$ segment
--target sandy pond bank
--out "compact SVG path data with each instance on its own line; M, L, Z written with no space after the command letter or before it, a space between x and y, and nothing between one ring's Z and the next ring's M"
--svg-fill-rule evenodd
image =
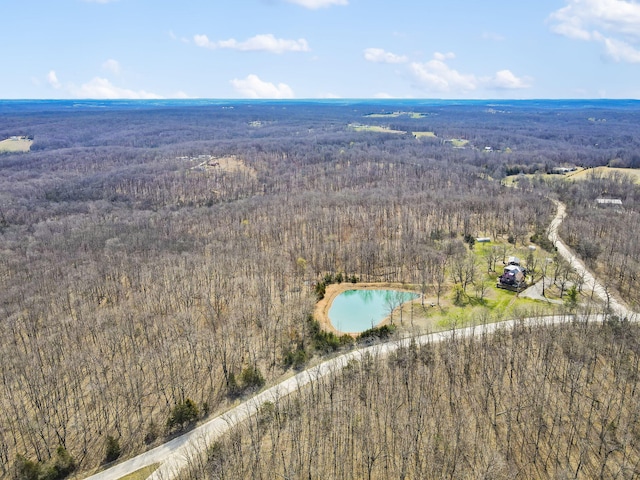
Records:
M332 332L336 334L341 335L346 333L354 337L358 335L357 333L344 332L340 331L334 327L329 318L328 313L334 299L343 292L350 290L378 290L389 289L415 293L420 293L404 284L394 283L352 283L345 282L338 284L332 284L327 286L324 298L317 303L314 310L314 316L323 330ZM376 326L384 325L389 322L388 316Z

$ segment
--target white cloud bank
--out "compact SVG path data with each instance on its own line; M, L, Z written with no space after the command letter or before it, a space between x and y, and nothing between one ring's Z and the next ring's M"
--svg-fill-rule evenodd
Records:
M309 46L305 39L292 40L276 38L273 34L260 34L241 42L234 39L223 40L214 42L210 40L206 35L193 35L194 43L198 46L211 49L231 49L241 51L258 51L279 54L287 52L305 52L309 51Z
M275 84L263 81L256 74L250 74L244 79L235 79L231 80L231 84L237 92L245 98L258 99L289 99L294 98L294 92L289 86L283 83Z
M480 89L501 90L512 90L523 89L531 87L531 79L527 77L519 77L507 69L500 70L492 76L477 76L473 74L460 72L449 65L448 61L455 59L455 54L451 52L444 53L435 52L431 60L423 63L414 61L410 63L408 57L394 54L378 48L366 48L364 52L364 57L368 62L391 64L401 64L408 63L407 68L410 76L414 82L414 86L425 92L441 94L463 95L472 93Z
M633 1L621 0L567 0L567 5L551 14L548 19L552 31L558 34L575 40L599 42L603 45L606 56L616 62L640 63L640 4Z
M114 85L107 79L99 77L95 77L88 82L83 84L79 87L70 87L70 91L78 98L97 99L158 99L163 98L162 96L142 90L133 90L119 87Z
M113 84L106 78L96 77L89 81L79 86L72 84L67 84L63 85L59 80L55 70L50 70L46 77L47 83L53 88L63 92L73 98L92 99L158 99L165 98L160 95L142 90L134 90L120 87ZM174 98L188 98L184 92L178 92Z
M413 62L408 66L418 88L430 92L442 94L468 94L482 88L502 90L510 90L530 88L530 79L518 77L509 70L505 69L497 72L492 77L479 77L473 74L462 73L448 65L447 61L455 58L454 54L450 52L445 54L436 52L431 60L425 63Z
M336 5L341 6L348 5L348 0L286 0L290 3L299 5L309 9L317 9L324 8Z

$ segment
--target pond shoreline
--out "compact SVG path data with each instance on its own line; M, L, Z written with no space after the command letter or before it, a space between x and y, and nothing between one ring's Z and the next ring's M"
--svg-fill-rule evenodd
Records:
M416 290L408 287L407 284L382 282L383 283L354 283L344 282L337 284L331 284L326 287L324 298L318 301L314 309L314 318L319 322L320 326L323 330L335 333L337 335L342 335L346 334L356 338L360 333L347 332L343 332L334 327L328 315L329 310L335 298L342 293L349 290L375 290L390 289L419 294ZM375 326L381 326L389 323L389 318L388 316Z

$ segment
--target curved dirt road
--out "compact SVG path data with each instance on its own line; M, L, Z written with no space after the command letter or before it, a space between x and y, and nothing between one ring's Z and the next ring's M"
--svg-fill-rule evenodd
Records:
M386 355L401 347L410 345L411 339L401 340L354 350L304 371L260 393L222 415L216 417L195 429L181 436L129 460L89 477L92 480L116 480L143 467L160 462L160 466L148 479L153 480L168 480L177 477L179 472L194 462L199 462L209 446L218 438L259 411L260 407L266 402L274 402L316 380L332 373L337 373L351 361L358 360L368 355ZM558 229L565 215L566 208L564 204L554 200L558 208L557 213L548 230L549 239L554 243L558 251L585 280L584 288L590 290L610 306L612 312L623 318L636 321L637 315L620 302L610 296L607 291L586 268L583 264L559 238ZM420 336L413 340L418 344L436 343L455 337L469 337L490 334L501 328L511 328L524 320L513 320L498 323L488 324ZM542 325L557 324L576 320L574 316L550 316L548 317L524 319L527 322ZM590 321L603 321L605 317L601 315L591 315L583 319Z
M583 291L590 292L602 300L605 305L609 305L610 311L621 318L633 319L637 314L631 310L622 302L613 297L609 289L597 280L593 274L588 270L584 264L564 243L560 238L558 234L558 230L561 223L565 216L566 207L561 201L553 200L557 207L557 212L548 229L548 237L556 247L559 254L568 261L571 266L584 280Z

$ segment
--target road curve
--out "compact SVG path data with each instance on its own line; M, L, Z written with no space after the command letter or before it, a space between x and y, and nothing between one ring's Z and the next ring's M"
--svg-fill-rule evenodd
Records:
M256 413L265 402L274 402L329 374L337 373L351 361L357 361L368 355L385 356L401 347L407 347L412 340L409 338L351 351L308 369L256 395L222 415L216 417L193 430L164 444L135 457L89 477L90 480L116 480L146 466L160 462L160 467L150 476L148 480L167 480L175 478L183 469L194 462L198 462L209 446L218 438ZM585 281L584 288L589 289L606 303L608 299L611 311L621 317L636 321L637 315L620 302L613 298L563 242L558 235L558 230L566 211L565 205L554 199L558 211L548 229L548 237L555 245L559 254L564 257ZM417 344L437 343L454 337L470 337L490 334L499 329L508 329L524 322L539 325L548 325L564 323L577 320L575 316L549 316L481 325L419 336L413 339ZM605 317L599 314L582 317L584 321L603 321Z

